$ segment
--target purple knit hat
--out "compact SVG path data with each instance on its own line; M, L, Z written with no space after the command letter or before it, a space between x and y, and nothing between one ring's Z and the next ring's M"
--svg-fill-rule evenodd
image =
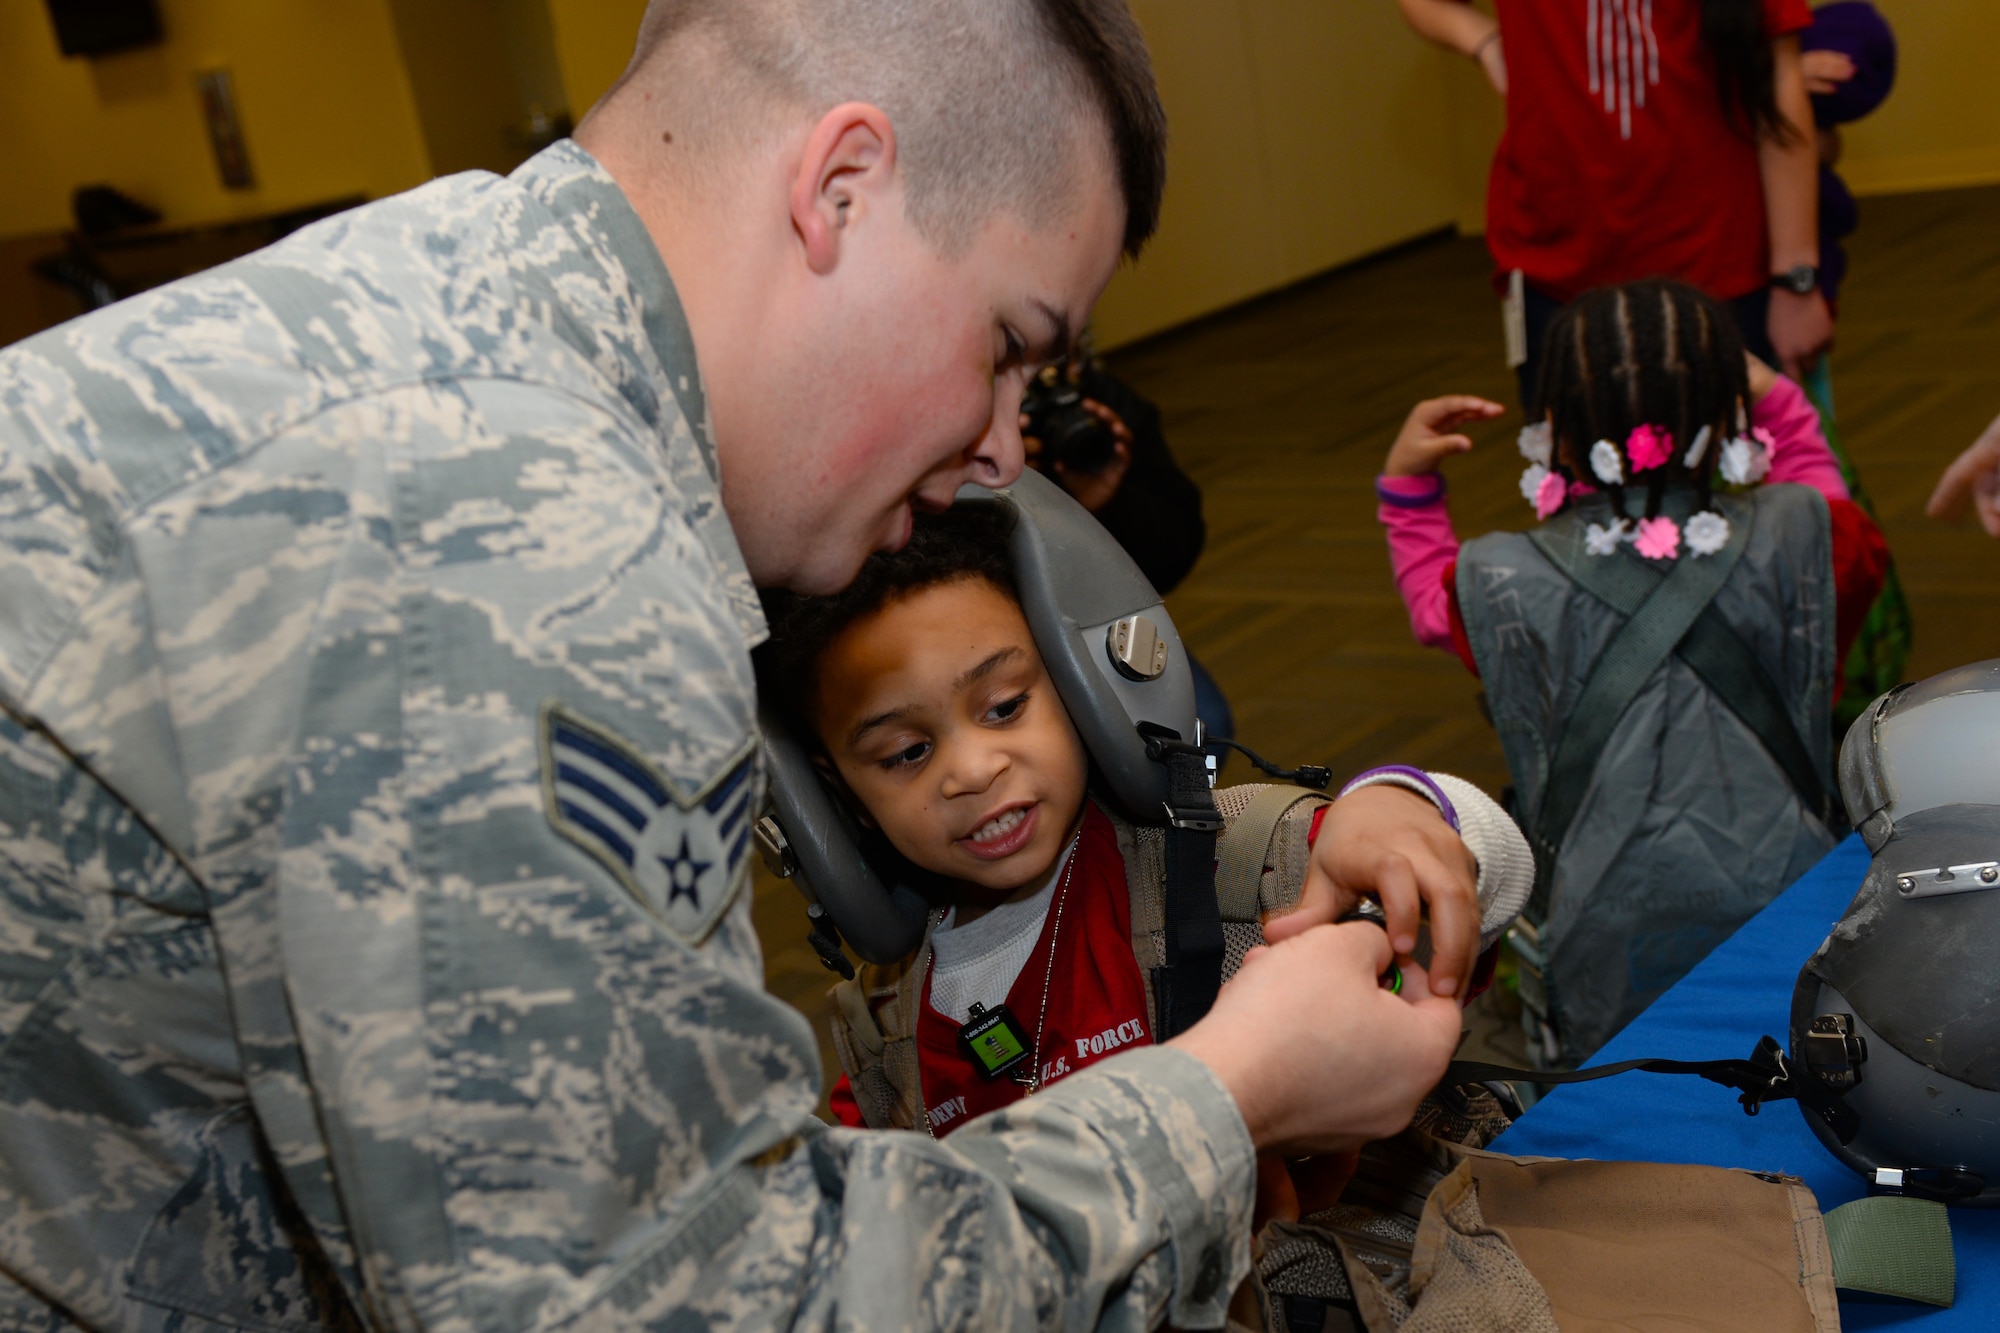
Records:
M1854 76L1831 93L1812 95L1815 121L1821 128L1857 120L1873 112L1890 93L1894 80L1897 54L1894 35L1881 13L1866 0L1837 0L1814 10L1812 24L1801 35L1801 50L1834 50L1846 55L1856 64Z

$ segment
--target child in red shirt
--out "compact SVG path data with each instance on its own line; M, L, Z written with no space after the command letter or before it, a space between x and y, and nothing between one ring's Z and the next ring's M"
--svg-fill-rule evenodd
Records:
M925 1129L938 1136L1129 1047L1154 1041L1154 1025L1134 914L1157 909L1135 894L1132 859L1145 857L1139 834L1087 795L1089 759L1052 685L1014 592L999 517L976 506L920 518L905 551L876 556L848 591L828 598L770 597L774 638L761 663L767 690L821 746L818 761L868 828L931 880L934 909L923 943L913 957L836 987L835 1039L846 1071L831 1100L843 1123ZM1409 970L1420 900L1435 921L1481 919L1482 951L1519 909L1532 877L1532 860L1509 819L1469 784L1403 770L1374 774L1369 784L1405 785L1444 814L1463 842L1438 825L1438 863L1416 865L1412 882L1383 896L1393 942ZM1294 902L1308 873L1327 874L1333 858L1312 845L1325 808L1323 797L1286 814L1266 880L1283 880L1268 905ZM1441 993L1463 992L1470 952L1438 960ZM1406 819L1408 795L1373 791L1350 798ZM1465 888L1468 862L1478 875L1477 903Z

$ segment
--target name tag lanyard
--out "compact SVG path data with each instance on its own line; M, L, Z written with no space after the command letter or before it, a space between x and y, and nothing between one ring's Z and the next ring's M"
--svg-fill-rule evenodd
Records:
M1024 1040L1025 1034L1004 1002L991 1009L976 1003L970 1007L968 1020L958 1031L958 1045L986 1081L1007 1077L1024 1087L1026 1097L1038 1092L1041 1079L1041 1054L1048 1004L1067 893L1078 856L1079 832L1070 839L1063 872L1056 891L1049 949L1037 1023L1032 1042Z

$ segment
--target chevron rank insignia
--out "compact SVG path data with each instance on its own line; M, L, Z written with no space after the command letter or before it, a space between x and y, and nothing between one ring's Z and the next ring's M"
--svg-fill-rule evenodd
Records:
M756 749L753 739L703 790L687 797L636 749L610 731L552 703L542 710L541 741L543 785L548 818L555 830L606 866L648 911L691 947L705 941L741 886L749 843Z

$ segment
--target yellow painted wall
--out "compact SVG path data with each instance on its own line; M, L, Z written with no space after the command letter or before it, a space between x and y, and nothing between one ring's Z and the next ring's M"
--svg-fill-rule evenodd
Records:
M420 183L431 173L385 0L160 0L168 40L163 45L95 60L61 58L45 5L38 0L0 0L0 144L6 145L0 179L0 238L68 228L71 192L77 185L108 183L161 210L172 223L192 223L258 214L358 192L377 198ZM193 83L195 72L218 65L230 67L257 188L230 192L219 183Z
M473 169L509 172L521 157L511 133L527 119L526 99L513 71L508 36L497 0L388 0L404 70L413 96L432 173L443 175Z
M578 121L622 74L633 52L635 39L647 0L548 0L556 47L557 62L572 113Z
M1874 0L1898 35L1898 84L1876 114L1844 130L1846 154L1840 169L1856 193L1881 193L2000 182L2000 94L1995 91L1993 56L2000 48L2000 5L1990 0Z
M1133 0L1152 49L1171 126L1168 192L1159 235L1139 264L1120 273L1098 308L1097 329L1107 347L1162 329L1456 220L1459 186L1443 68L1434 52L1410 41L1393 2L1377 0Z

